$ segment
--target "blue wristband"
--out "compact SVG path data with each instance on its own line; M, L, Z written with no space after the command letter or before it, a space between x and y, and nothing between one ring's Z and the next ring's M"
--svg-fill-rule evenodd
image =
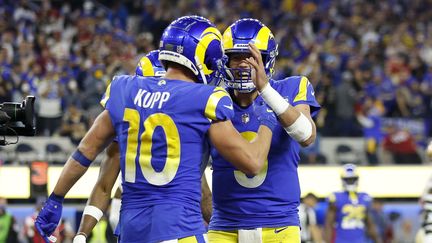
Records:
M89 167L92 162L92 160L91 160L86 157L77 149L72 155L72 158L78 162L83 166L85 167Z
M63 196L59 196L55 194L54 193L54 192L50 194L49 199L53 200L54 201L59 203L63 203L64 199L64 198Z

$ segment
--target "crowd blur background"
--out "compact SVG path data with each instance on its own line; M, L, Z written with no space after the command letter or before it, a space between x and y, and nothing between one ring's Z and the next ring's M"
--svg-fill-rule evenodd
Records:
M62 149L63 142L57 144L53 141L68 141L72 146L78 143L101 110L99 101L112 77L121 74L134 74L139 58L150 51L158 48L159 39L166 26L177 17L193 14L205 16L215 23L221 32L237 19L248 17L259 19L272 30L279 45L279 55L276 62L276 72L273 78L278 79L293 75L306 75L314 86L316 98L323 108L316 120L319 135L316 143L311 147L302 151L301 164L326 164L351 162L366 165L395 164L424 164L428 163L423 151L431 135L432 107L432 10L432 0L259 0L255 1L241 0L125 0L119 1L61 0L0 0L0 102L20 102L28 95L36 95L37 135L45 138L44 156L50 148L54 152ZM27 159L17 159L19 155L33 150L31 143L18 150L1 153L0 164L22 164ZM57 163L61 164L63 160L58 158Z

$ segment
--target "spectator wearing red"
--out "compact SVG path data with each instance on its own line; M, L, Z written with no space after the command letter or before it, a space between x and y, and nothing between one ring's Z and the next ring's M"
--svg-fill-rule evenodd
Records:
M408 131L404 130L400 130L393 126L389 128L389 133L385 136L383 144L383 149L391 154L393 158L394 164L421 164L422 161L417 151L417 146L414 138Z

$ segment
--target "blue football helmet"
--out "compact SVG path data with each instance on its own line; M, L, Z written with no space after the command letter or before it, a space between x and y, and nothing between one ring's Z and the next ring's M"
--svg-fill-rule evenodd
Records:
M186 67L194 73L200 83L208 84L209 83L219 83L226 60L222 46L222 35L212 23L204 17L196 16L185 16L173 21L165 30L160 41L160 48L159 59L165 67L165 61L175 62Z
M159 56L159 50L153 50L146 55L141 58L136 68L136 75L146 77L159 77L164 76L166 72L159 60L158 58Z
M353 192L357 191L358 183L359 176L355 165L353 164L345 164L341 172L341 177L344 190L351 192Z
M228 59L231 53L249 53L248 43L253 42L261 52L266 73L270 79L274 71L275 60L278 53L278 46L270 29L258 20L249 18L244 18L235 22L224 31L223 38L223 44L225 52L228 56ZM252 69L236 68L225 68L225 80L228 87L238 90L239 92L248 93L255 90L255 86L252 80Z

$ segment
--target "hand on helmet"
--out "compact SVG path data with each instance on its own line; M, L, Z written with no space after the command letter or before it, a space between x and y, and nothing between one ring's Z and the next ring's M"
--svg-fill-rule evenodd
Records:
M249 49L252 55L252 57L246 58L246 62L250 64L255 71L255 78L253 78L253 81L255 85L257 90L260 91L265 87L269 80L268 79L264 66L261 53L257 47L253 44L249 42Z

